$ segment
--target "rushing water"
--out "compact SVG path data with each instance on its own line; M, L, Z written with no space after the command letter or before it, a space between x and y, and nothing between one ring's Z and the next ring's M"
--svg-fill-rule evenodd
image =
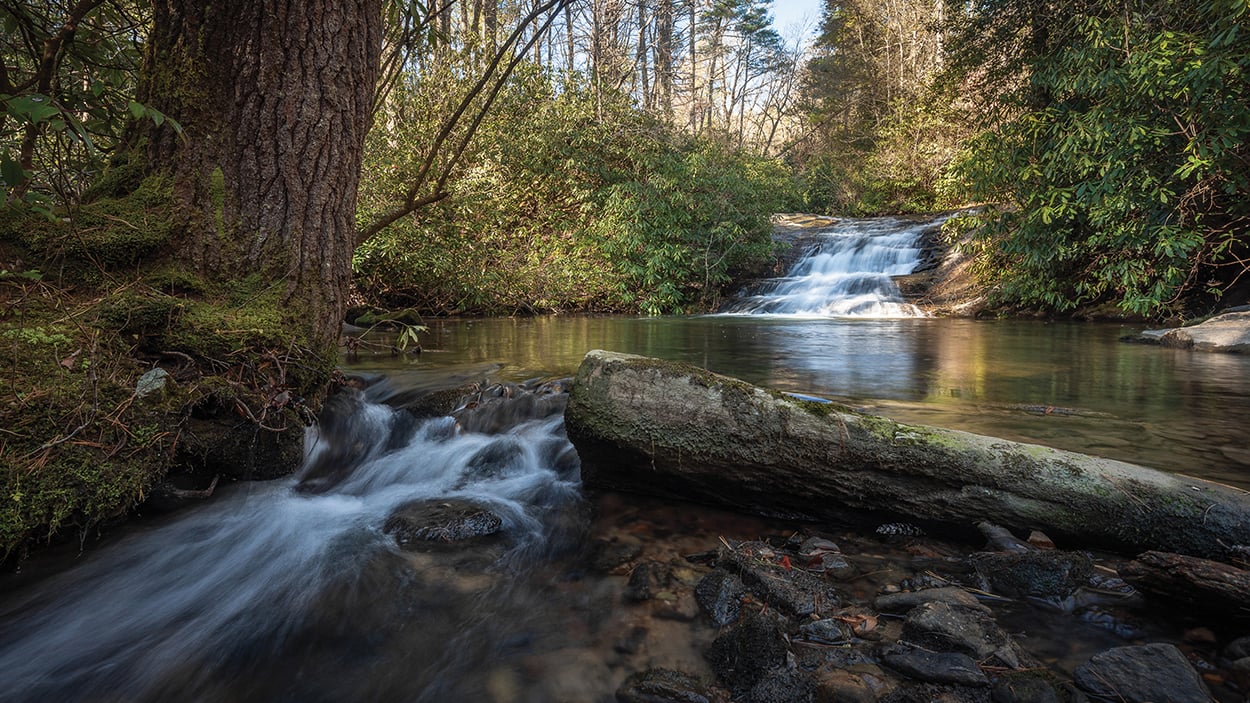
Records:
M324 438L311 438L305 474L290 480L248 485L166 525L133 536L7 602L0 611L0 701L214 701L469 700L473 696L466 674L529 635L528 605L536 596L528 578L552 555L577 546L582 537L578 465L562 430L561 405L514 402L458 421L448 417L423 421L366 397L340 397L323 422ZM399 505L429 498L472 500L501 518L505 541L493 549L448 555L401 552L383 529L384 520ZM457 427L461 421L494 426L490 435ZM372 395L393 390L383 384Z
M877 218L870 220L841 220L819 232L819 241L784 277L764 282L757 293L732 301L726 310L726 314L783 315L803 317L841 317L896 318L924 316L918 308L905 302L891 277L912 273L920 261L922 233L939 225L947 218L921 222L891 218Z

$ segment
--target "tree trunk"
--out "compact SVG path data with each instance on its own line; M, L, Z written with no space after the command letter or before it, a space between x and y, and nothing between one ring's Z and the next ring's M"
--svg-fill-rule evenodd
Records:
M673 108L672 97L674 65L674 13L673 0L660 0L655 11L656 32L655 51L655 70L654 81L658 90L660 107L666 121L671 122L673 118Z
M358 177L382 42L381 0L236 0L211 4L190 0L159 0L154 3L153 27L139 100L179 121L186 130L180 137L165 123L149 135L147 156L152 171L173 167L175 197L187 221L172 245L172 260L216 280L237 280L256 275L283 290L283 306L305 344L321 352L333 348L339 333L349 283Z
M1134 551L1156 549L1219 558L1233 545L1250 544L1250 493L1213 483L1095 457L950 430L900 424L884 418L861 414L834 404L802 401L682 364L593 350L581 364L566 413L567 430L583 461L583 479L588 486L648 493L714 503L757 513L821 520L835 518L848 509L892 512L926 520L971 525L983 520L1018 529L1038 529L1057 539Z
M1198 558L1163 552L1150 551L1140 555L1118 572L1121 577L1136 588L1151 595L1183 605L1186 610L1204 610L1245 621L1250 619L1250 572L1230 565Z

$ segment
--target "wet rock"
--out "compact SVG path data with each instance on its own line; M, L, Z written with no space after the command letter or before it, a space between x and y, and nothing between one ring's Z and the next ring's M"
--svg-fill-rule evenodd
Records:
M799 636L809 641L827 644L844 644L852 638L852 633L849 625L838 620L830 618L805 623L799 627Z
M636 654L641 650L645 642L648 632L646 628L640 625L637 625L630 628L613 646L614 651L621 654Z
M809 537L798 546L797 554L804 569L810 571L818 573L827 573L838 579L844 580L853 577L857 571L845 558L837 544L827 539L816 537Z
M746 700L750 703L812 703L815 691L815 684L811 677L795 670L776 669L769 672L757 683L753 686Z
M721 682L738 692L746 692L764 677L766 672L785 663L788 653L784 621L774 613L756 613L745 618L736 626L716 638L705 655Z
M643 601L653 598L668 586L670 579L670 569L668 565L653 561L645 561L635 566L630 575L624 594L627 599L635 601Z
M721 569L717 569L700 580L695 589L696 600L714 625L725 626L737 620L740 614L742 598L747 594L746 588L739 577Z
M632 674L616 692L616 700L620 703L719 703L722 699L696 678L683 672L659 668L655 668Z
M1231 660L1236 660L1250 657L1250 636L1244 636L1234 640L1227 645L1224 651L1224 656Z
M642 541L632 537L623 536L608 540L596 540L592 552L591 565L594 570L604 573L608 573L637 558L643 551Z
M924 683L902 686L887 696L880 699L882 703L990 703L990 696L987 688Z
M661 604L654 609L653 613L657 618L686 622L690 622L696 619L699 613L699 607L693 594L688 592L674 593L670 591L663 591L656 595Z
M945 603L928 603L912 609L905 620L902 638L927 649L945 652L963 652L982 662L992 656L1011 668L1020 668L1034 663L1032 657L1023 652L999 626L988 615L978 610Z
M1020 539L1005 528L983 521L977 524L977 529L987 538L987 551L1020 552L1032 551L1034 547L1029 543Z
M1016 597L1055 598L1060 599L1066 598L1087 582L1093 571L1093 563L1088 556L1077 553L1048 550L1032 550L1028 551L978 553L970 556L970 561L979 574L995 593Z
M877 703L877 694L866 680L859 674L842 669L829 667L818 670L814 678L814 703Z
M840 602L836 594L822 578L795 568L787 555L780 555L767 545L759 542L745 542L732 549L721 550L720 563L739 574L743 582L760 599L796 617L805 617L837 607Z
M1070 698L1061 692L1060 684L1051 672L1043 670L1032 670L1028 671L1004 672L995 680L991 690L992 703L1063 703Z
M905 612L913 608L926 603L944 603L961 606L989 614L990 609L978 601L976 597L961 588L952 586L948 586L915 591L881 595L875 601L875 607L881 612Z
M918 649L896 646L883 653L883 662L891 668L911 678L924 682L944 684L956 684L972 686L988 686L989 680L970 656L956 652L930 652Z
M428 551L451 547L459 547L486 541L498 535L502 527L502 520L487 509L471 502L458 500L421 500L403 504L394 510L384 524L383 531L393 536L401 548L416 551Z
M1095 695L1126 703L1144 703L1162 701L1173 703L1209 703L1211 696L1205 684L1181 652L1171 644L1153 643L1148 645L1120 647L1097 654L1074 671L1074 679L1080 688Z

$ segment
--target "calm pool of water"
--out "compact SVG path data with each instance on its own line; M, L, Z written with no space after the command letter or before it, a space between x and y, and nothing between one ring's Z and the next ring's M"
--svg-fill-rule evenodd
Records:
M1133 325L936 319L846 320L706 316L683 318L558 317L430 321L420 356L393 357L386 353L364 354L344 362L347 369L414 377L486 374L509 380L572 374L587 350L598 348L683 361L781 390L848 399L860 407L904 421L949 427L1080 451L1198 476L1250 489L1250 357L1200 353L1121 343L1118 338L1142 329Z

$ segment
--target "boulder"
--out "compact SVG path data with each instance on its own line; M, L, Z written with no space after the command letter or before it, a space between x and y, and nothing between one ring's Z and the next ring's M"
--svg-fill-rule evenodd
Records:
M1169 347L1214 352L1239 353L1250 353L1250 311L1239 311L1218 315L1197 325L1185 327L1143 331L1136 340Z
M480 505L466 501L450 499L446 500L421 500L405 503L393 511L384 524L383 531L393 536L400 547L414 551L427 551L465 546L489 540L496 536L502 528L502 520L496 515Z
M566 416L567 430L583 461L583 479L589 486L707 502L749 512L825 521L844 516L847 509L884 511L967 526L982 520L1021 530L1040 529L1055 538L1135 552L1158 549L1201 556L1223 554L1226 544L1250 544L1250 493L1210 482L1092 456L950 430L899 423L834 404L800 400L684 364L596 350L586 355L572 389Z
M1079 687L1094 695L1127 703L1147 703L1161 701L1172 703L1208 703L1212 700L1209 690L1192 666L1174 645L1162 643L1154 643L1146 645L1119 647L1097 654L1074 671L1074 679Z

